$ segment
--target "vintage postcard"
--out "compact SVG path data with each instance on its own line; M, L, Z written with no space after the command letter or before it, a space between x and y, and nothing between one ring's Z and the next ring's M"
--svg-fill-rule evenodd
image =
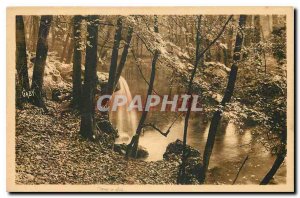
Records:
M7 191L12 192L294 192L294 11L292 7L9 7L7 11Z

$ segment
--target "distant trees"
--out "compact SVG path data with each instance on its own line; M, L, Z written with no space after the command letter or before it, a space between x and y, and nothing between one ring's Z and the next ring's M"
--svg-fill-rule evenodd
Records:
M68 29L66 38L63 44L63 45L60 61L63 62L64 62L66 58L67 54L71 54L70 50L68 53L67 53L69 41L71 36L72 30L72 26L70 25Z
M97 54L98 32L98 26L97 22L98 16L92 15L87 17L88 22L87 31L88 33L86 49L86 59L85 67L84 82L82 92L82 101L81 118L80 133L84 138L93 139L95 124L94 118L95 110L95 92L97 80Z
M21 105L22 101L23 101L21 91L29 91L30 88L28 74L27 62L26 45L25 34L23 17L21 16L16 16L16 60L17 80L16 82L20 88L15 91L19 92L15 95L17 95L17 102L16 100L17 105Z
M276 25L278 26L273 26L272 37L271 35L272 47L271 45L273 55L279 64L283 64L286 59L286 29L285 25Z
M41 17L41 18L38 36L38 38L36 50L36 56L34 66L32 81L32 90L34 90L33 104L37 105L35 106L46 108L43 99L43 89L42 91L43 85L43 80L46 61L48 49L48 43L47 39L49 32L52 20L52 16L48 15L45 15Z

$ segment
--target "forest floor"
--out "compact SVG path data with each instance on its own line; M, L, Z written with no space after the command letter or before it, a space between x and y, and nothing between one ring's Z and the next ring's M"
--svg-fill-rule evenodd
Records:
M111 149L97 143L82 138L79 133L80 127L80 116L78 112L74 111L65 112L62 104L54 101L47 101L46 104L49 112L44 114L41 109L29 104L25 104L22 110L16 108L16 175L15 180L17 184L176 184L179 163L176 161L168 161L164 160L154 161L144 161L140 159L125 159L124 155L119 154ZM219 167L215 167L208 170L207 184L228 184L228 177L224 176L224 169ZM229 169L225 171L227 174L233 169ZM192 184L199 184L195 179Z
M22 110L16 109L16 184L176 184L177 169L178 163L163 160L154 162L147 162L142 160L126 159L121 155L96 143L82 139L79 134L80 122L80 117L78 113L71 112L62 114L60 104L52 101L47 101L47 105L49 113L45 114L39 109L27 103Z

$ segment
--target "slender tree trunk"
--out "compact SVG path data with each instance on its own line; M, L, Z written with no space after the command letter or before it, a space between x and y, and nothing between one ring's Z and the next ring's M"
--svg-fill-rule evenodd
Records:
M67 52L67 48L69 41L71 29L71 27L70 27L67 33L66 39L64 43L62 52L60 60L60 62L64 62L64 60L66 56Z
M136 47L135 51L137 52L137 55L139 55L139 39L136 35Z
M279 22L278 15L272 15L272 28L273 30L277 28L279 26Z
M27 63L26 44L25 38L24 25L23 17L21 16L16 16L16 65L19 82L22 88L28 91L30 87L29 84L28 72Z
M109 77L108 82L105 93L111 96L114 90L114 86L116 77L116 73L118 61L118 52L120 44L121 39L122 25L122 19L120 16L117 21L117 25L114 39L114 43L112 52L110 69L109 72Z
M224 107L230 100L233 94L238 68L238 62L240 61L241 55L240 56L244 37L244 30L246 19L246 15L241 15L239 19L239 27L236 39L233 58L233 62L229 76L228 82L223 98L221 102L221 106ZM212 152L219 123L222 117L222 110L218 109L213 115L209 130L208 136L203 156L203 170L201 174L201 180L202 184L205 180L205 178L209 163Z
M125 65L128 53L128 52L130 45L132 37L133 29L134 28L130 27L129 26L126 40L126 43L124 47L120 61L116 72L116 77L114 85L114 89L115 88L118 82L122 72Z
M55 45L56 43L56 36L55 27L54 29L55 25L54 23L51 29L51 51L55 51L56 49Z
M254 18L254 32L253 39L254 43L259 43L261 40L261 26L260 17L259 15L255 15Z
M260 183L260 185L267 185L276 173L279 168L283 162L285 158L285 155L283 155L279 154L276 159L274 163L269 171Z
M249 16L248 18L247 16L246 25L245 33L247 36L246 38L245 36L244 45L246 47L250 46L252 38L253 38L253 22L252 17L254 16Z
M262 50L264 61L264 73L267 74L267 62L265 48L262 48ZM264 33L262 28L260 28L261 30L262 41L265 42L265 40Z
M222 57L221 52L221 48L222 47L218 46L216 48L216 53L215 57L216 55L216 60L219 62L221 62L221 55Z
M227 64L229 64L232 62L232 53L233 49L232 51L233 47L233 28L231 27L228 32L227 39L228 48L227 51L227 62L226 66L228 66Z
M143 57L143 42L140 42L140 56Z
M97 51L98 31L98 27L96 21L98 17L93 15L88 17L89 25L88 23L87 30L88 34L87 41L90 44L86 46L86 57L84 83L82 93L82 103L81 120L80 133L84 138L93 139L95 123L94 124L95 104L95 91L97 79Z
M144 107L142 114L142 115L137 128L136 131L136 133L132 138L131 142L127 145L126 156L127 158L130 157L136 158L137 156L137 151L139 142L139 138L145 121L147 116L148 111L144 110L146 109ZM146 101L144 106L146 106L148 98L152 93L154 84L156 69L156 65L159 55L159 51L157 50L155 50L154 56L152 60L151 74L148 88ZM154 30L157 34L158 32L158 24L157 17L155 14L154 19Z
M29 19L28 24L25 26L30 26L28 27L29 31L28 34L28 38L27 43L29 52L31 49L32 51L32 43L31 38L32 40L33 25L33 16L30 16Z
M72 103L73 107L78 108L79 110L81 102L80 100L81 96L82 83L81 82L81 52L80 48L81 32L81 23L82 17L78 15L76 15L75 17L74 15L73 22L74 27L73 30L73 40L74 45L73 50L74 50L73 61L73 74L72 78L73 82L73 89L72 94L73 92L73 98Z
M185 48L188 49L189 41L189 37L187 33L188 31L187 19L185 16L184 23L184 27L186 32L185 33Z
M268 173L266 175L262 180L260 184L261 185L267 185L274 176L284 161L284 158L285 160L287 149L286 151L287 137L287 132L285 129L282 134L281 139L280 151L277 155L277 157Z
M16 64L17 76L18 80L17 83L20 88L20 90L18 89L16 90L17 100L16 102L19 107L23 101L21 92L22 90L27 91L30 89L28 74L27 62L26 45L25 34L23 17L21 16L16 16Z
M70 64L71 62L74 50L74 38L71 38L68 49L68 51L66 59L66 64Z
M269 32L268 35L270 35L271 34L273 30L272 19L272 15L268 15L267 17L268 21L268 28Z
M48 41L47 39L49 32L52 20L52 16L48 15L45 15L41 17L40 26L39 30L37 46L36 57L34 65L32 81L32 90L34 91L33 104L34 104L39 107L43 107L46 111L42 95L43 81L45 67L48 49Z
M223 60L224 60L223 64L227 66L228 64L228 53L226 48L224 48L222 49L223 53Z
M191 109L190 100L189 100L187 113L186 113L184 125L183 148L182 159L182 163L179 169L177 181L178 184L184 184L186 183L185 178L186 178L185 174L186 162L188 155L186 150L186 146L188 129L188 123L191 111ZM196 53L195 62L192 74L191 75L188 87L187 95L192 96L192 88L193 82L197 69L198 64L200 60L199 56L198 58L200 51L200 32L201 20L202 16L198 16L200 17L197 17L198 21L198 24L196 30Z
M38 41L39 27L39 17L37 16L33 16L32 19L32 26L33 26L32 30L32 34L30 35L31 39L30 38L31 42L31 49L34 53L36 50L37 45L36 45Z

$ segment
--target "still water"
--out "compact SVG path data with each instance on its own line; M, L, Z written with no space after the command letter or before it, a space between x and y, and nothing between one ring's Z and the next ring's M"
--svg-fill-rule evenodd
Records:
M234 123L222 121L217 134L209 166L213 175L213 180L209 182L231 184L235 177L239 168L246 157L249 157L240 173L239 177L235 184L258 184L271 167L275 159L262 145L251 143L251 129L247 129L242 133L237 133ZM167 137L165 137L156 131L150 128L145 129L140 139L140 145L146 148L150 154L146 161L154 161L161 160L168 144L183 137L184 118L180 117L177 119L178 113L170 112L161 112L154 109L148 113L147 119L146 123L152 122L163 131L166 131L176 118L176 121ZM134 62L129 60L122 75L120 82L121 89L115 94L122 94L131 99L134 95L140 94L145 99L148 86L141 76L139 71ZM119 108L117 112L110 112L110 118L113 123L119 130L120 136L116 143L128 143L134 133L141 114L140 112L134 112L128 113L125 108ZM187 144L199 150L203 154L209 127L209 122L205 115L201 114L192 113L189 122ZM184 93L178 82L169 83L172 73L159 68L157 71L154 89L160 95L166 94L171 95ZM275 177L275 183L285 183L286 165L284 164L278 171ZM150 59L141 69L146 79L150 78Z

